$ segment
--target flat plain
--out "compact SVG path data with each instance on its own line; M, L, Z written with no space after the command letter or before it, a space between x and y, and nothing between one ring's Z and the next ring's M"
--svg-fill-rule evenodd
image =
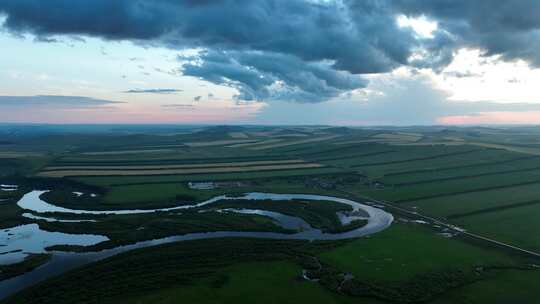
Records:
M211 207L192 210L119 215L75 215L59 213L44 215L61 220L54 222L25 217L17 203L24 194L37 189L51 190L40 198L59 207L93 211L167 208L200 202L219 195L240 195L251 192L315 194L347 198L381 207L381 203L388 204L385 210L394 216L394 223L386 230L363 238L335 241L268 240L241 238L186 241L129 251L70 271L22 291L2 301L6 303L65 303L98 301L102 303L176 303L179 299L202 303L295 303L309 301L316 303L495 303L506 303L512 299L531 304L539 297L533 282L540 278L538 258L469 237L418 216L425 216L480 236L534 252L540 252L538 217L540 212L540 145L527 139L540 135L540 128L460 128L414 127L403 128L251 127L207 127L177 134L154 134L151 129L140 135L114 134L14 135L0 132L0 138L11 145L0 148L0 185L19 185L15 191L0 190L0 229L36 222L43 230L67 233L86 233L106 235L110 241L87 248L59 246L55 250L90 251L183 234L216 231L253 231L291 233L263 214L219 213L224 208L255 208L301 218L313 226L328 231L341 229L336 213L348 209L339 204L290 201L275 203L224 202ZM46 263L49 259L33 257L9 269L10 273L21 274ZM305 271L317 280L306 280ZM192 187L193 183L202 183L203 188Z

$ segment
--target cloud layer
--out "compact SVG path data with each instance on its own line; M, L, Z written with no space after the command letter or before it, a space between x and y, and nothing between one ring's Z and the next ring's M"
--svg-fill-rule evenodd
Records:
M418 16L423 15L438 21L440 29L438 33L438 37L447 36L446 43L437 46L439 50L445 49L446 51L464 47L483 50L485 56L499 55L506 60L524 59L536 67L540 67L540 2L535 0L509 0L503 1L477 0L473 1L463 0L455 0L451 1L443 0L424 1L420 0L399 0L394 3L396 11L411 16Z
M139 93L140 94L171 94L175 93L182 92L182 90L176 89L165 89L161 88L159 89L132 89L122 92L124 93L135 94Z
M55 107L63 109L88 108L91 108L123 103L121 102L91 98L90 97L74 96L48 95L38 95L34 96L0 96L0 107L20 107L24 108L33 107Z
M362 75L389 72L400 66L407 66L439 70L450 63L456 51L461 48L481 49L486 56L500 55L503 60L523 59L535 66L540 66L540 2L535 0L508 0L495 3L490 0L435 0L431 1L415 0L347 0L333 1L311 0L218 0L214 1L190 0L47 0L2 0L0 4L0 13L6 16L4 27L15 34L32 33L41 41L54 41L56 36L68 35L99 37L108 40L128 40L145 45L157 45L179 50L197 48L203 50L192 58L180 58L184 74L238 89L237 99L246 100L288 100L302 102L321 102L366 86L367 82ZM422 16L439 24L430 37L422 37L408 27L400 27L395 18L401 14L413 18Z
M375 94L362 101L356 100L344 100L334 101L324 104L312 104L308 105L288 102L277 102L262 109L257 118L257 122L268 123L279 121L283 124L297 124L301 123L312 124L347 125L431 125L443 123L461 123L457 119L474 121L474 117L482 117L487 112L500 113L513 113L520 114L535 113L537 118L540 111L540 104L524 103L500 103L488 101L469 102L465 101L449 101L445 92L435 88L431 80L423 76L410 77L388 77L388 79L374 81L373 86L377 88L385 88L384 94ZM300 117L298 113L310 113Z
M61 35L73 35L92 36L112 40L131 40L139 43L156 44L176 49L195 48L207 49L199 58L200 65L186 64L183 68L186 75L196 76L214 83L223 84L236 88L239 92L238 98L247 100L280 99L313 102L329 99L350 90L364 87L368 83L355 74L387 72L398 66L406 63L416 42L410 29L400 29L385 2L363 1L358 4L296 0L283 1L277 0L248 1L244 0L194 1L150 0L50 0L45 4L39 0L6 0L0 3L0 11L8 16L4 25L9 30L17 34L32 33L43 39Z
M367 81L356 75L334 69L331 65L319 62L305 62L295 56L277 53L254 51L207 51L183 64L183 75L198 77L216 84L229 86L237 89L241 93L235 98L243 100L270 100L274 99L303 102L316 102L326 100L345 92L366 86ZM181 58L182 61L190 58Z

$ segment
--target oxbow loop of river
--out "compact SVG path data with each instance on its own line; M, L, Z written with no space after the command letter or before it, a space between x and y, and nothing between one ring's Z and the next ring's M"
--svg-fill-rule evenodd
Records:
M0 282L0 299L47 278L85 264L103 259L125 251L179 241L228 237L249 237L279 239L333 240L360 237L378 232L390 226L393 220L393 216L381 209L362 204L351 200L329 196L305 194L248 193L242 196L231 197L224 195L215 197L203 202L190 205L183 205L171 208L151 209L92 211L94 210L77 210L60 207L41 200L40 196L47 191L39 191L35 190L24 195L18 202L18 206L28 211L22 215L31 220L58 221L63 221L58 219L37 215L49 212L76 214L108 214L117 215L150 213L158 211L169 211L203 207L222 200L264 200L287 201L298 199L312 201L330 201L345 204L353 207L351 212L341 212L337 214L342 224L346 225L357 219L367 219L366 225L346 232L332 234L323 232L310 226L307 222L299 218L265 210L251 209L221 209L216 212L235 212L247 214L257 214L272 218L276 224L288 229L296 230L296 233L250 232L223 231L217 232L193 233L142 242L94 252L84 252L80 253L55 251L51 253L52 257L48 263L34 270L17 277ZM8 229L0 230L0 264L10 264L22 261L29 253L44 253L48 252L46 248L56 245L68 245L91 246L109 240L106 236L83 234L68 234L41 230L37 224L30 224L15 227Z

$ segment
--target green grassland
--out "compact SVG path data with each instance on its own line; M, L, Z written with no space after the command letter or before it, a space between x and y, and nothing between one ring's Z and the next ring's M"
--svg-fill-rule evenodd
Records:
M428 229L418 224L396 224L387 230L367 238L359 239L320 255L323 261L345 271L350 272L357 278L368 281L385 282L410 280L425 273L443 271L450 267L461 267L465 269L480 265L503 265L509 263L508 257L502 254L468 244L457 240L449 239L437 234L432 233ZM453 254L444 254L449 251Z
M540 159L535 157L522 157L514 158L515 154L509 154L510 158L504 156L505 152L488 150L481 153L472 159L468 159L467 162L461 161L456 162L450 161L437 161L437 163L430 166L424 166L425 162L422 163L421 169L415 169L409 170L410 166L406 166L409 171L403 171L386 174L381 180L389 185L407 185L438 180L461 178L471 176L485 175L503 173L521 170L527 170L536 169L540 162ZM493 155L494 159L489 158Z
M466 228L473 229L479 233L507 243L518 245L536 251L540 251L540 235L533 231L540 231L540 203L527 206L522 206L501 211L479 214L454 220Z
M132 296L122 296L104 303L116 303L120 301L127 303L176 303L180 300L193 303L265 303L269 304L274 303L355 303L355 299L326 290L315 284L300 280L301 267L291 262L280 261L278 262L262 262L244 263L228 267L222 270L221 274L226 282L223 287L217 288L213 286L212 281L199 283L184 287L174 287L140 297ZM368 300L362 303L375 303L374 301Z
M125 134L116 132L75 134L5 135L0 131L0 140L12 143L0 149L0 182L22 184L20 191L0 193L0 227L6 228L27 222L14 202L29 189L52 189L43 199L68 208L100 210L167 207L204 200L219 194L240 194L246 192L309 193L382 199L429 216L434 216L478 234L530 250L540 251L539 225L540 207L540 128L458 128L424 127L368 129L355 128L302 127L207 127L156 133ZM424 225L397 222L389 229L369 237L343 242L315 243L260 240L215 240L180 243L129 252L49 280L10 299L6 303L57 303L87 302L113 303L175 303L181 300L199 303L295 303L309 301L316 303L360 303L417 302L440 304L447 303L482 303L535 302L539 296L534 284L540 277L540 272L527 268L532 261L460 237L446 238ZM95 223L39 223L42 229L72 233L95 233L109 236L112 240L95 248L102 248L182 233L224 230L286 232L266 217L253 215L182 212L164 212L152 214L117 216L83 216L100 220ZM321 168L199 174L181 174L146 176L103 176L38 179L32 177L48 166L160 166L279 160L297 159L326 165ZM327 202L279 205L275 202L249 202L259 208L301 217L314 226L332 232L338 228L335 212L342 207ZM193 181L243 182L242 186L200 190L189 189L186 184ZM320 282L309 282L301 278L301 269L308 269ZM219 207L244 207L241 201L220 202ZM344 273L351 273L355 279L343 281ZM72 218L61 214L52 214L60 218ZM85 192L80 198L73 191ZM78 250L83 248L56 248Z
M306 184L306 180L317 180L321 179L334 181L348 175L329 173L322 174L279 176L265 176L258 178L237 178L232 181L243 181L247 184L236 187L220 187L215 189L201 190L190 189L186 183L191 180L181 176L175 176L158 178L144 177L135 178L131 177L105 177L97 179L80 178L76 180L103 188L103 194L93 198L89 196L89 191L79 198L72 192L84 190L76 187L66 187L60 190L54 190L43 195L42 198L57 205L75 209L101 210L142 209L146 209L170 207L188 203L200 202L218 195L237 195L249 192L300 193L320 193L319 189ZM331 190L326 190L326 194L338 194ZM202 181L216 181L220 179L203 179Z
M0 205L0 229L4 229L19 225L25 222L25 220L21 218L22 210L13 203L2 202Z
M22 189L18 191L11 191L7 192L3 191L0 191L0 229L4 229L19 225L26 222L24 218L20 217L23 212L15 203L23 194L25 190Z
M498 150L481 149L483 150L471 150L471 152L441 156L426 160L406 162L375 166L361 169L376 173L383 176L381 180L386 183L391 184L420 181L426 177L425 173L431 173L428 180L433 178L452 177L461 175L465 175L470 172L470 169L481 170L480 165L488 163L484 168L492 168L495 162L502 162L520 157L514 153ZM420 171L416 179L414 175L415 171Z
M444 296L432 303L435 304L458 304L481 303L501 304L512 303L534 303L537 299L537 283L540 276L538 271L511 271L506 271L487 281L481 281L447 292Z
M212 290L219 291L231 282L230 276L225 269L247 277L243 280L235 274L236 279L245 281L254 274L265 279L269 278L275 282L283 280L278 286L288 286L299 274L289 277L300 268L294 263L296 259L312 252L323 250L326 245L311 244L304 242L237 239L225 240L216 239L211 242L201 241L193 241L156 247L149 250L139 250L97 263L95 266L83 268L46 282L5 302L8 303L71 303L75 301L113 302L122 299L121 302L136 302L142 300L141 296L150 295L149 301L154 293L159 298L164 297L156 293L171 293L174 289L181 288L179 297L174 296L175 300L183 299L184 295L189 298L212 300L207 294L198 291ZM298 283L300 284L288 288L296 291L299 299L314 291L332 298L333 294L312 285ZM273 289L272 285L266 284L271 282L259 281L251 279L251 286L261 288L268 296ZM283 266L261 275L264 269L257 266L263 262L272 262L268 266ZM244 287L233 283L233 289L227 293L232 296L240 289L244 291ZM250 263L234 267L238 263ZM59 288L51 288L47 286L56 286ZM255 292L251 296L258 296Z
M503 206L509 206L523 202L529 202L537 199L540 194L539 184L535 184L499 189L493 189L485 191L479 191L461 194L450 195L424 200L412 201L405 204L409 206L416 206L421 210L433 215L444 217L448 217L454 214L459 214L472 211L477 211L489 208Z
M447 180L429 182L398 187L389 187L389 191L383 196L387 199L399 203L413 201L420 201L424 199L437 198L462 193L471 193L479 191L494 190L523 185L534 184L540 182L540 169L537 170L523 171L490 175L486 175Z
M380 297L391 297L393 302L410 301L423 294L430 295L421 302L436 303L450 293L457 304L467 299L494 298L488 291L502 283L508 292L515 293L526 302L536 299L536 291L530 285L508 284L515 281L535 280L540 278L540 271L520 269L524 262L492 249L479 247L433 234L429 229L413 224L399 224L379 235L347 242L316 242L239 239L204 241L193 241L165 245L128 252L49 280L9 299L4 303L70 303L74 301L109 303L172 303L189 300L199 303L277 303L290 303L312 300L316 303L385 303ZM341 274L350 272L354 275L353 284L367 284L372 291L363 288L363 293L351 293L355 290L342 284L342 291L338 292L334 283L341 281ZM321 280L317 282L307 281L301 278L302 269L315 269L321 264ZM386 291L385 295L378 294L377 291Z

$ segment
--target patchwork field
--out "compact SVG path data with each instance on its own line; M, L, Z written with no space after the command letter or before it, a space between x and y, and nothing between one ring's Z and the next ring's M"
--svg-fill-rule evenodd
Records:
M221 194L238 195L248 192L319 194L370 201L379 206L382 199L396 220L389 229L368 237L354 240L316 243L246 239L197 241L189 244L176 244L130 252L49 280L10 299L6 303L48 303L45 299L54 294L55 303L71 303L74 297L84 296L99 299L101 303L126 302L176 303L180 298L205 303L199 293L210 293L228 303L237 302L237 295L263 303L278 300L284 303L296 303L311 298L333 303L393 303L397 302L450 303L490 303L496 299L506 303L513 297L529 304L538 296L533 284L540 276L533 266L540 263L533 257L452 231L418 216L434 217L449 225L454 225L474 234L540 253L540 239L537 233L540 214L540 157L533 152L540 147L540 132L526 128L504 129L418 127L381 129L314 127L208 127L164 135L51 135L8 139L13 145L0 148L0 184L18 184L17 191L0 191L0 229L34 222L50 232L104 234L111 240L95 247L105 248L186 233L229 230L290 233L270 218L259 214L220 214L216 209L254 208L298 217L327 232L342 230L335 213L348 210L327 202L320 204L258 202L248 205L236 201L222 202L207 210L124 215L92 215L44 214L64 222L56 222L23 217L24 210L15 204L22 195L33 189L51 189L41 199L66 208L97 211L163 208L200 202ZM9 269L9 273L23 273L48 261L44 258L30 259ZM66 286L62 296L46 286ZM318 278L316 282L302 278L303 271ZM122 286L138 286L139 292L126 291ZM82 247L60 247L56 250L86 250ZM147 262L158 255L171 257ZM290 297L277 297L276 294L295 293ZM192 183L202 183L202 188L191 187ZM85 281L81 286L75 286L72 281ZM210 256L209 252L220 252L220 256ZM87 222L72 222L80 218Z
M324 136L316 137L308 139L289 141L285 142L269 143L258 145L254 145L249 147L250 149L255 150L267 150L271 149L291 146L305 144L309 143L322 142L334 139L340 136L338 135L332 135L328 136Z
M147 176L154 175L182 175L197 174L220 173L246 172L261 171L282 170L316 168L322 167L325 165L312 163L307 163L303 164L282 164L251 166L237 166L215 167L211 166L209 167L177 169L172 168L150 169L109 169L105 170L97 169L77 169L65 170L43 171L38 174L38 176L49 177L83 176L120 176L143 175Z
M200 164L165 165L167 164L159 165L154 165L132 166L127 165L125 166L55 166L45 167L42 171L63 170L136 170L159 169L169 169L192 168L230 167L254 166L261 165L293 164L300 163L304 163L304 160L296 159L290 160L276 160L244 162L231 162Z

